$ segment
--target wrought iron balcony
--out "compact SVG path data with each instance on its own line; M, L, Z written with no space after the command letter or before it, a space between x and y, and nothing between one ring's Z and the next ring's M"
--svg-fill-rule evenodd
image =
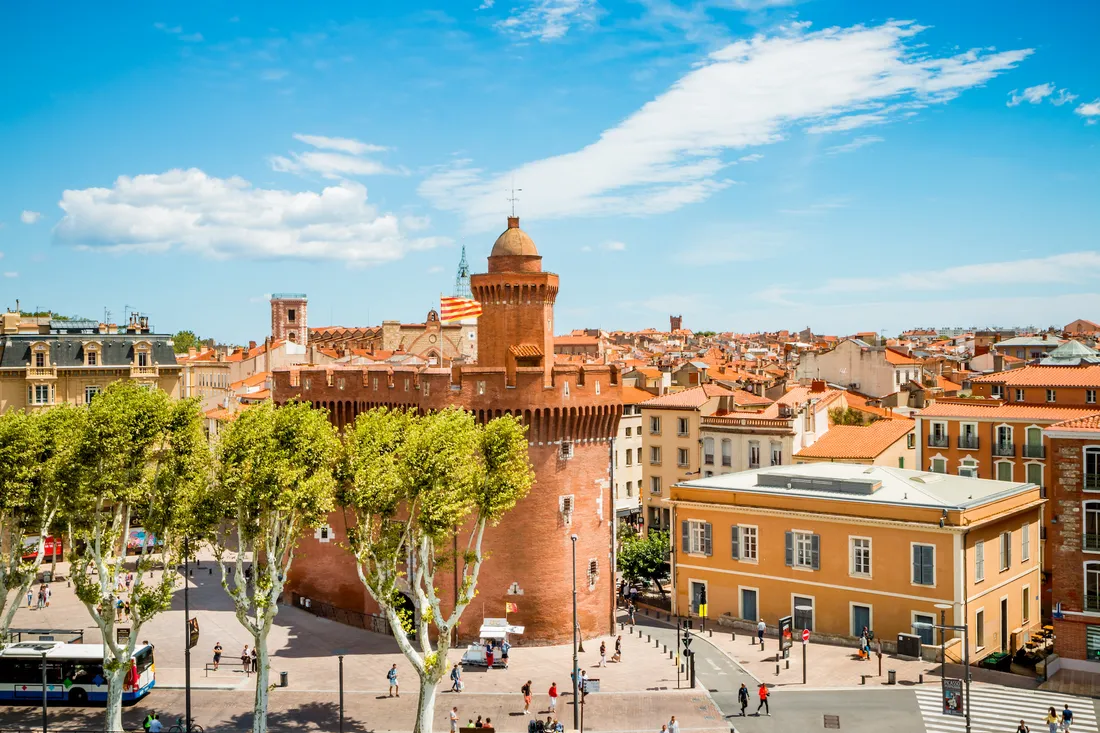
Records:
M994 456L1009 457L1015 456L1015 443L1006 443L998 442L994 443L992 452Z
M1022 446L1023 452L1023 456L1026 458L1037 458L1041 459L1045 458L1045 446L1041 445L1025 444Z
M1083 549L1087 551L1100 551L1100 534L1083 534Z
M1100 490L1100 474L1094 473L1086 473L1084 477L1084 488L1088 490Z
M977 435L963 435L958 438L958 448L974 450L979 448L979 439Z
M929 434L928 441L928 446L933 447L944 448L948 447L949 441L946 434L939 435Z
M1100 611L1100 595L1094 594L1086 594L1084 597L1084 608L1083 610L1091 612Z

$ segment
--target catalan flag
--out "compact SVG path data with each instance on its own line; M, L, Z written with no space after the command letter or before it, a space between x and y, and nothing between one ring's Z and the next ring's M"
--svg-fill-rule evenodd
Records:
M476 318L482 314L482 306L478 301L471 299L449 296L441 296L441 307L440 320L445 323L470 318Z
M514 612L518 612L518 605L510 602L506 602L506 606L505 613Z

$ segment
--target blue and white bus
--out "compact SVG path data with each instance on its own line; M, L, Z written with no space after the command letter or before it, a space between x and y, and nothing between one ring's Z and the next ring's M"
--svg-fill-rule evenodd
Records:
M73 644L49 641L25 641L7 645L0 652L0 701L41 701L43 694L43 662L46 666L46 695L48 700L73 704L102 703L107 701L107 681L103 671L103 644ZM155 669L152 645L141 645L135 649L130 671L126 678L122 698L124 704L135 702L149 693L155 684Z

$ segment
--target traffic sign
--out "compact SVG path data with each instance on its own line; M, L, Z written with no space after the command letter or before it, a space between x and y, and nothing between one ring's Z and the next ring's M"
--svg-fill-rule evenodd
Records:
M803 644L808 643L810 636L810 632L808 629L804 629L802 633L802 640Z

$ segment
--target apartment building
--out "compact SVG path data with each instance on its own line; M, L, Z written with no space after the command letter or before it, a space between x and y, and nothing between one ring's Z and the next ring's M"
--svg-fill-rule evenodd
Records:
M814 443L794 455L794 463L840 462L910 469L920 468L916 462L915 421L907 419L882 419L867 425L835 425Z
M832 408L846 408L846 392L839 390L828 389L824 381L815 380L808 386L797 386L789 390L772 403L765 398L743 399L737 411L700 417L700 433L703 456L702 476L719 475L767 466L790 465L794 454L813 444L830 430L828 413Z
M848 463L816 463L775 467L674 483L667 504L675 530L673 613L696 614L705 591L710 619L725 616L751 623L763 618L771 627L787 614L793 616L795 629L837 637L856 637L865 625L883 639L892 641L900 633L918 633L926 645L934 642L931 629L914 629L914 624L938 621L937 604L951 604L950 623L969 625L973 661L996 651L1014 652L1040 624L1040 529L1044 503L1037 486Z
M230 364L214 348L201 350L191 349L188 353L177 356L177 363L182 367L181 398L199 398L203 413L218 408L225 408L231 401L230 379L231 369Z
M802 353L796 372L796 377L799 381L820 380L842 386L865 395L878 398L897 392L902 385L910 381L921 381L921 362L895 349L870 345L863 341L855 339L846 339L828 351Z
M643 449L642 426L643 422L641 404L654 396L650 393L632 386L623 387L623 398L624 406L614 444L614 493L615 515L618 520L636 524L641 523L641 500L643 477L642 467Z

